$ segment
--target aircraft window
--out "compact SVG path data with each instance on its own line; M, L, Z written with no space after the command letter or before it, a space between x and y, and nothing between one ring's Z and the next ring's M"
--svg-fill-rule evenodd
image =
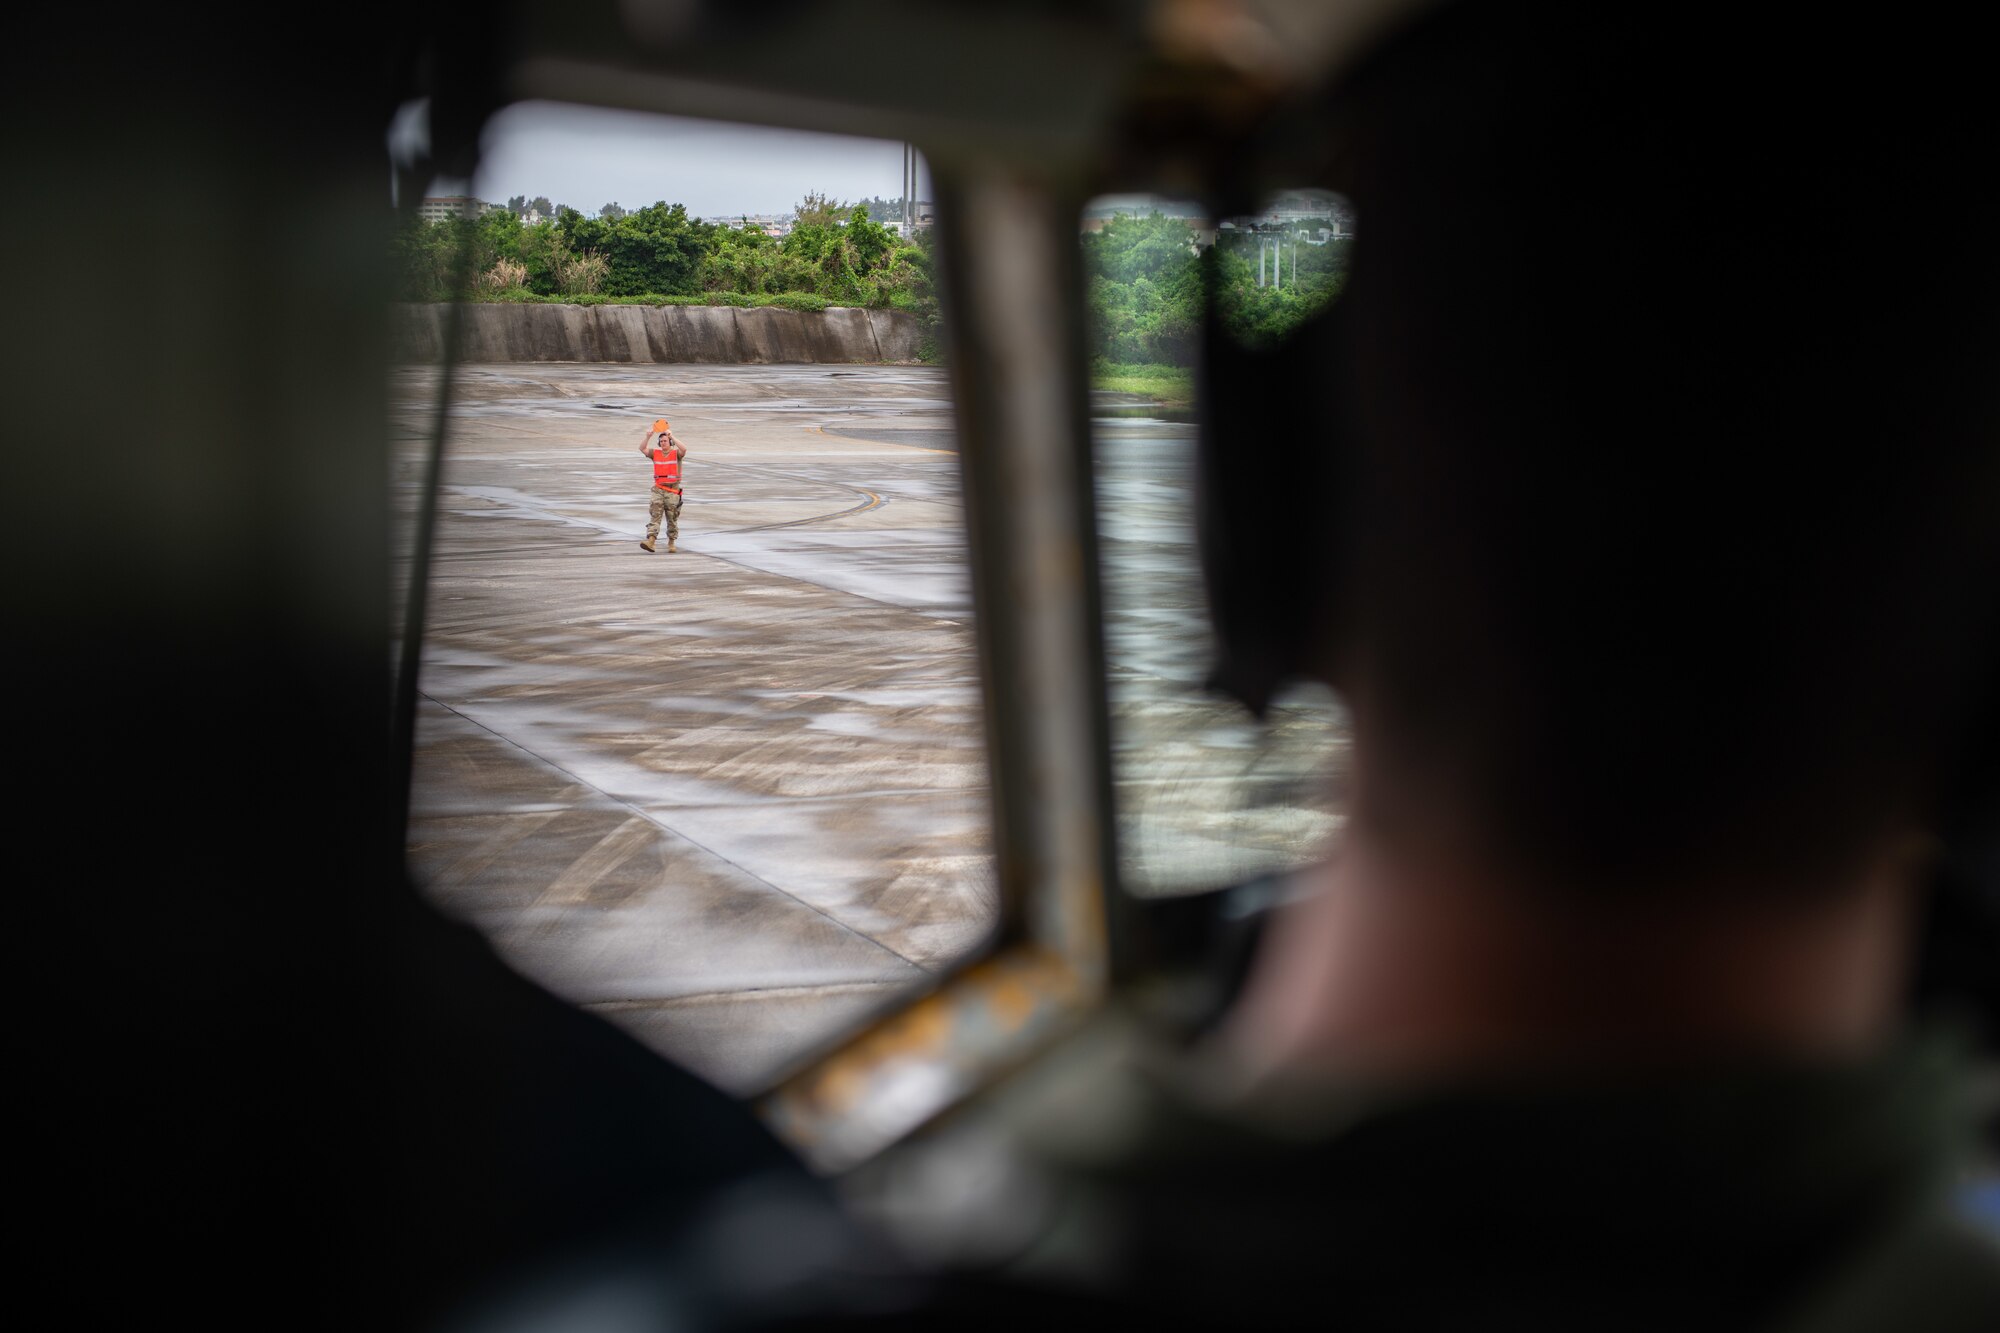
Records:
M1344 746L1340 706L1323 686L1298 684L1277 697L1262 722L1234 701L1204 688L1215 654L1195 540L1194 467L1201 328L1211 299L1224 332L1249 347L1272 346L1337 295L1354 226L1344 201L1325 193L1295 192L1274 197L1259 216L1212 222L1193 203L1145 196L1101 197L1084 210L1081 227L1093 385L1093 447L1119 871L1125 889L1146 897L1198 892L1296 868L1315 858L1339 823L1337 782Z
M394 510L398 578L417 571L429 443L441 410L446 424L418 668L408 865L434 902L477 927L517 969L727 1089L749 1095L976 951L996 923L989 798L951 399L939 347L927 167L897 144L529 102L503 111L487 128L480 176L411 206L397 235ZM655 467L640 448L658 418L685 447L682 512L644 550Z

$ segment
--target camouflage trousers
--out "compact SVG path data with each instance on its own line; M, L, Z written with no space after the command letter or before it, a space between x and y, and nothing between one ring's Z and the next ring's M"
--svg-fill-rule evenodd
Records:
M669 544L677 541L680 515L683 503L683 496L668 492L656 486L651 491L649 518L646 534L648 540L657 539L664 517Z

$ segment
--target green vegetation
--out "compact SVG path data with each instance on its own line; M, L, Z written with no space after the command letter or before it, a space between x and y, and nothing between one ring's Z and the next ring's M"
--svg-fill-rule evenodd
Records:
M1258 237L1250 233L1223 232L1215 245L1198 253L1187 221L1159 215L1118 214L1081 239L1087 286L1088 339L1095 387L1154 395L1172 406L1192 401L1192 368L1198 356L1205 305L1213 298L1224 329L1250 346L1274 346L1337 294L1344 278L1347 242L1339 239L1319 246L1286 241L1282 285L1257 286Z
M514 205L476 218L428 223L413 217L392 240L402 300L421 302L450 300L460 247L469 247L472 288L465 297L481 301L777 306L813 310L839 305L908 311L934 325L937 311L929 234L905 242L869 218L866 209L814 194L800 201L797 225L781 240L753 227L710 224L690 216L682 205L661 203L629 211L608 205L594 218L564 206L550 220L528 227Z
M469 247L472 301L774 306L811 311L837 305L907 311L924 321L925 360L941 354L932 235L926 228L906 241L870 217L870 207L810 193L798 204L796 226L780 240L753 226L713 225L690 216L682 205L662 202L631 211L607 204L595 218L561 206L550 220L528 227L521 214L548 205L547 198L519 199L476 220L409 221L392 241L402 300L449 301L460 246ZM1097 388L1149 394L1173 406L1191 402L1205 303L1215 301L1224 328L1249 345L1273 345L1337 294L1344 276L1347 242L1286 245L1282 285L1257 286L1258 238L1230 231L1199 255L1185 219L1121 214L1082 238L1094 383Z
M812 293L794 292L749 295L731 292L708 292L690 296L647 294L635 296L611 296L598 293L545 296L517 287L477 296L480 300L496 303L596 305L671 306L728 306L742 308L774 307L813 312L824 310L838 303Z
M1153 214L1143 217L1121 214L1109 219L1101 230L1085 233L1081 240L1086 278L1089 350L1094 362L1192 366L1198 352L1204 305L1203 272L1192 243L1192 234L1185 221Z
M1203 255L1223 328L1248 346L1273 347L1337 296L1346 278L1349 241L1341 237L1317 246L1288 239L1283 248L1282 286L1256 286L1258 243L1255 235L1223 233L1217 245Z
M899 222L902 220L903 201L900 197L895 199L888 199L880 197L872 197L858 201L858 206L866 209L871 219L884 224Z
M1190 407L1194 400L1193 372L1190 368L1152 363L1117 363L1099 360L1092 363L1092 387L1099 390L1146 395L1169 407Z

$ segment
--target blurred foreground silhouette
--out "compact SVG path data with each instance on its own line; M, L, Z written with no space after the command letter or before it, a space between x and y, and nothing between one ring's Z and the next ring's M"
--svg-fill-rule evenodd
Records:
M1349 830L1329 865L1294 882L1159 911L1191 971L1123 979L1095 1021L984 1097L834 1186L811 1176L746 1110L503 970L483 944L419 907L399 873L401 776L387 756L383 127L414 87L435 95L433 170L467 175L478 124L521 57L741 24L694 6L606 8L555 32L544 10L343 10L303 60L255 33L79 10L66 37L12 47L7 145L32 202L6 215L18 266L9 604L33 798L16 838L39 851L29 1011L31 1146L62 1178L27 1209L40 1288L78 1322L577 1329L1067 1324L1133 1314L1155 1326L1993 1328L2000 1320L1994 1245L1955 1213L1973 1136L1969 1069L1992 1067L2000 742L2000 265L1978 44L1905 10L1853 29L1756 30L1720 6L1593 7L1521 1L1427 8L1257 116L1121 69L1133 142L1189 141L1224 217L1256 185L1229 165L1267 150L1355 203L1362 223L1349 286L1325 316L1267 353L1209 336L1200 511L1224 686L1255 707L1289 677L1329 681L1354 718ZM1232 6L1159 5L1160 32L1230 37ZM157 245L132 248L105 191L142 202ZM981 114L971 73L1030 51L964 51L966 119ZM1078 42L1131 16L1111 5L1077 7ZM763 11L773 41L812 22L804 6ZM1161 1007L1161 987L1193 979L1203 1003Z

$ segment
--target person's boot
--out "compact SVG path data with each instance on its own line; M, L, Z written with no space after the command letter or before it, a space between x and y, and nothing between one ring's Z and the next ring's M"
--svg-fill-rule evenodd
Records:
M675 539L670 537L667 548L667 553L677 553L677 548Z
M656 551L655 539L649 536L640 543L640 548L650 553ZM672 549L671 541L668 549Z

